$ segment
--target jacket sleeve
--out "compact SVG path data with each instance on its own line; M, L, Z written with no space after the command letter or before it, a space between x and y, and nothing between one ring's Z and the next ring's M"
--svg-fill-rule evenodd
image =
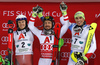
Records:
M68 28L70 25L68 15L67 15L60 17L60 21L63 26L61 28L60 34L60 38L65 34L68 29Z
M28 25L29 28L38 38L40 34L40 30L34 26L35 20L35 18L33 17L31 17Z

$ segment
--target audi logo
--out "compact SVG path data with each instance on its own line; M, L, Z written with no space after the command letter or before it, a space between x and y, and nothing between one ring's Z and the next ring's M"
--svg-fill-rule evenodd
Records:
M45 45L41 45L41 50L47 51L45 50L51 51L52 49L52 45L48 44L49 45L43 44Z
M71 43L71 40L73 39L69 38L63 38L65 44L66 43Z
M3 45L7 45L7 43L2 43Z
M8 28L7 24L9 23L3 23L2 26L4 28ZM15 28L15 23L14 26Z
M0 55L6 55L7 50L1 50ZM12 54L15 54L13 52L12 50Z
M1 50L0 55L6 55L6 51L8 50Z
M2 42L7 42L8 40L8 36L3 36L1 39Z
M61 52L61 57L64 58L69 58L70 54L70 52Z

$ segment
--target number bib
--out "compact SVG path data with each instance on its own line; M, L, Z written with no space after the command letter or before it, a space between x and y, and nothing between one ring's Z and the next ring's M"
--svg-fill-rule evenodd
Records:
M76 52L80 52L78 51L83 52L84 51L85 43L86 41L82 39L78 38L72 38L71 50L75 51Z
M15 42L16 48L16 55L31 54L32 54L32 46L33 42L29 41L21 41L16 43Z

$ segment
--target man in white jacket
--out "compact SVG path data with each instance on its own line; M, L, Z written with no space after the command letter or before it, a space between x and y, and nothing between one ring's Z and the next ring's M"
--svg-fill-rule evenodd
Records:
M40 44L41 58L39 60L38 65L51 65L52 61L52 54L53 48L52 47L54 43L54 35L55 37L53 29L55 24L54 18L52 16L48 16L44 17L44 18L43 17L42 13L43 11L44 10L40 7L36 8L38 7L33 7L33 11L31 19L30 17L29 25L28 25L30 30L38 37ZM66 15L67 16L63 16L64 22L62 28L61 29L60 36L61 38L66 31L67 31L68 27L69 19L68 21L68 16ZM36 21L35 20L35 19L38 14L39 19L40 18L41 18L43 18L43 27L43 30L41 30L37 29L34 25Z

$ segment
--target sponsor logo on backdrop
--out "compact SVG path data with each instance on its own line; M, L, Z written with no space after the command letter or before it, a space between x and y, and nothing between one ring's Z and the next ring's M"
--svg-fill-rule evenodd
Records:
M7 25L7 23L3 23L2 26L4 28L8 28Z
M63 45L66 46L68 45L66 44L70 44L72 39L70 38L63 38L65 44Z
M3 11L3 16L16 16L21 14L26 15L27 13L29 17L30 15L31 17L32 11Z
M95 59L96 58L96 54L95 53L89 58L91 59Z
M69 58L70 54L70 52L61 52L61 57L64 58Z
M7 23L2 23L2 29L3 27L2 31L8 31L8 28ZM14 26L15 28L15 23Z
M2 36L1 39L3 45L6 45L8 41L8 36Z
M98 18L100 16L100 12L99 14L95 14L95 18Z
M32 11L3 11L3 16L17 16L21 14L28 16L31 16L32 15ZM61 15L61 13L56 12L58 11L54 11L50 12L50 11L45 12L44 10L43 15L46 16L50 16L50 14L54 17L60 17ZM2 31L7 31L8 30L7 23L2 23L2 29L3 27ZM15 23L14 26L15 28Z
M60 17L61 15L61 13L57 13L57 11L53 11L52 14L53 17Z
M0 55L6 55L6 51L8 50L1 50L0 53Z
M3 16L16 16L21 14L25 15L30 16L32 15L32 11L3 11ZM61 15L61 13L56 12L58 11L54 11L50 12L50 11L45 12L44 10L43 15L46 16L50 16L51 13L53 17L60 17Z
M6 55L6 51L8 50L1 50L0 53L0 55ZM14 54L13 51L12 54Z
M66 60L65 61L68 60L69 56L70 56L70 52L61 52L61 60L64 60L62 61Z

